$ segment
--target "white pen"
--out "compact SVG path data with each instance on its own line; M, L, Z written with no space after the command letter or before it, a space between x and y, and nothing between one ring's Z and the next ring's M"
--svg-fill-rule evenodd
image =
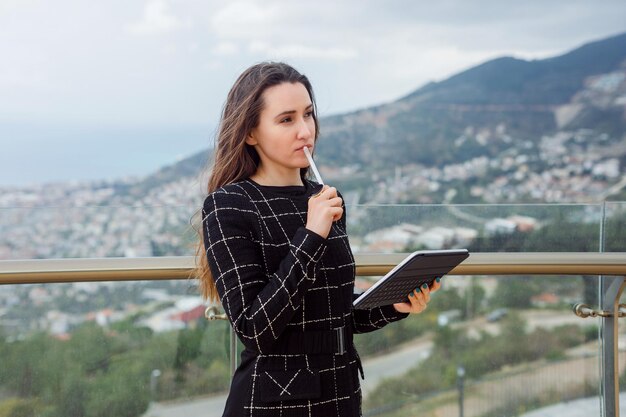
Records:
M323 185L324 183L321 177L313 159L309 149L306 145L303 149L303 150L309 162L310 166L312 169L318 183Z

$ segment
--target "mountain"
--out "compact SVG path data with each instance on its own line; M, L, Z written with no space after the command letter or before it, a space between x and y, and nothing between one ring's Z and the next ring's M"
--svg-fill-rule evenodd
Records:
M587 44L563 55L543 60L526 61L510 57L497 58L460 73L440 83L432 83L408 95L404 100L428 103L464 104L539 105L557 105L569 102L573 95L582 88L584 80L591 75L607 73L619 68L626 57L626 33L611 38Z
M492 131L505 129L508 135L517 139L536 141L543 135L553 133L559 128L555 114L561 106L568 105L585 86L585 82L592 76L625 69L626 53L626 33L607 39L587 44L561 56L542 60L528 61L507 57L491 60L440 82L429 84L394 102L346 114L334 116L321 121L322 133L318 157L329 164L339 166L354 164L380 169L398 164L421 163L428 166L462 161L478 154L490 156L502 151L506 144L494 143L492 149L477 149L471 146L455 147L453 142L468 129ZM626 131L624 117L602 128L618 134Z
M352 184L344 179L345 169L349 169L350 177L361 185L375 176L391 175L397 167L409 166L440 167L450 164L458 164L480 157L499 158L515 149L520 153L533 146L537 155L542 138L564 131L592 131L599 135L605 134L618 141L626 134L626 33L609 38L589 43L562 55L546 59L529 61L508 57L494 59L457 74L441 82L432 82L393 102L320 119L321 130L317 151L317 159L324 173L349 188ZM202 152L172 166L164 168L135 187L135 193L142 192L166 180L197 174L206 164L208 153Z
M131 196L135 198L140 198L146 195L152 190L159 187L165 183L171 183L179 181L183 178L200 178L202 171L207 165L212 153L211 150L199 152L183 159L174 164L166 166L160 169L153 174L145 177L141 180L127 187L122 194Z

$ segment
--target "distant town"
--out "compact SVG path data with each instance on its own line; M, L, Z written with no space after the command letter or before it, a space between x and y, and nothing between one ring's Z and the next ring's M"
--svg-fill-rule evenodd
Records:
M354 252L401 252L417 248L432 249L469 246L477 236L531 231L542 225L542 219L523 213L523 205L511 210L502 210L503 216L482 216L467 209L457 197L463 192L475 203L598 203L625 188L626 180L619 158L613 156L624 143L610 143L605 134L594 138L592 132L581 130L542 138L537 149L530 143L517 144L505 157L492 159L482 156L458 164L436 167L405 166L396 168L393 176L374 178L373 187L365 193L345 191L352 248ZM80 258L85 257L138 257L192 255L196 237L190 221L204 199L192 178L186 177L154 188L137 202L116 195L113 185L107 183L63 184L0 191L0 259ZM104 304L96 308L91 299L106 287L112 299L119 299L136 283L77 283L49 286L0 287L0 313L5 329L44 330L63 338L73 326L90 320L103 325L141 313L141 323L157 332L182 328L202 315L205 307L190 283L172 283L173 288L142 288L134 300L119 304L118 308ZM371 209L415 211L416 222L400 220L379 224L370 217ZM490 140L506 140L506 132L475 132L468 128L466 136L473 135L486 143ZM60 307L58 300L67 298L86 303L82 313ZM323 168L330 182L334 175L349 175L349 168L339 172ZM42 305L41 315L30 317L22 312ZM419 211L431 212L438 221L420 220ZM458 222L442 221L444 213ZM468 183L472 184L467 191L461 188Z
M194 178L185 177L153 188L148 194L138 199L116 195L114 188L110 183L59 184L0 190L0 259L80 258L85 257L141 257L192 254L196 236L191 220L194 215L198 216L203 196ZM608 143L606 135L591 138L592 132L582 130L574 132L561 132L556 136L542 138L538 150L530 143L517 144L503 157L490 159L482 155L462 163L438 167L408 166L397 167L392 175L382 177L372 176L371 187L364 191L343 191L348 210L349 233L356 231L373 205L447 204L599 203L621 192L626 185L626 176L619 158L615 157L617 147L626 148L626 142ZM370 238L385 232L370 220L366 231L354 235L355 250L379 250L383 240ZM492 219L485 227L489 230L533 227L537 219L515 218ZM439 248L449 232L431 228L416 240L429 248ZM334 176L363 175L355 169L346 168L341 172L327 168L327 181L332 183ZM469 240L478 232L464 228L455 232L463 242ZM495 140L506 140L506 132L492 133ZM363 242L377 240L378 246L369 247ZM472 132L479 137L489 138L486 132ZM409 226L414 234L423 224ZM429 210L445 210L436 206Z

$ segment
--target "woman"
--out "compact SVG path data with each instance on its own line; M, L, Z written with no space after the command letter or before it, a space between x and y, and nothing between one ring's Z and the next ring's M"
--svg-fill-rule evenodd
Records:
M202 240L198 248L199 274L203 295L210 300L220 300L235 332L245 347L240 364L233 378L224 416L360 416L361 395L358 371L363 375L360 360L352 342L352 334L372 331L424 309L429 300L429 294L439 288L438 282L410 295L410 301L368 310L352 310L355 266L346 231L345 206L339 192L333 187L319 185L307 179L308 161L302 149L306 146L313 152L319 131L312 88L306 77L285 63L261 63L251 67L241 74L230 91L224 107L215 150L215 159L202 212L203 225Z

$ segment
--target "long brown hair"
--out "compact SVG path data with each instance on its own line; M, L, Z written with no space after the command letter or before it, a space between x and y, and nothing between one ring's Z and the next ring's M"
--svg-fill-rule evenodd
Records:
M214 150L214 163L209 177L207 190L208 194L225 185L247 178L255 173L260 160L255 148L245 143L246 136L258 125L261 112L264 106L262 94L267 88L284 83L301 83L307 90L313 105L313 115L315 126L315 139L317 139L319 130L316 106L312 87L307 77L285 63L275 62L262 62L249 67L237 79L229 92L223 108ZM196 265L193 275L199 279L200 290L204 298L214 302L219 301L219 297L213 277L209 268L205 251L202 223L201 218L194 227L199 236L199 241L196 248ZM308 167L301 169L300 176L304 180L308 172Z

